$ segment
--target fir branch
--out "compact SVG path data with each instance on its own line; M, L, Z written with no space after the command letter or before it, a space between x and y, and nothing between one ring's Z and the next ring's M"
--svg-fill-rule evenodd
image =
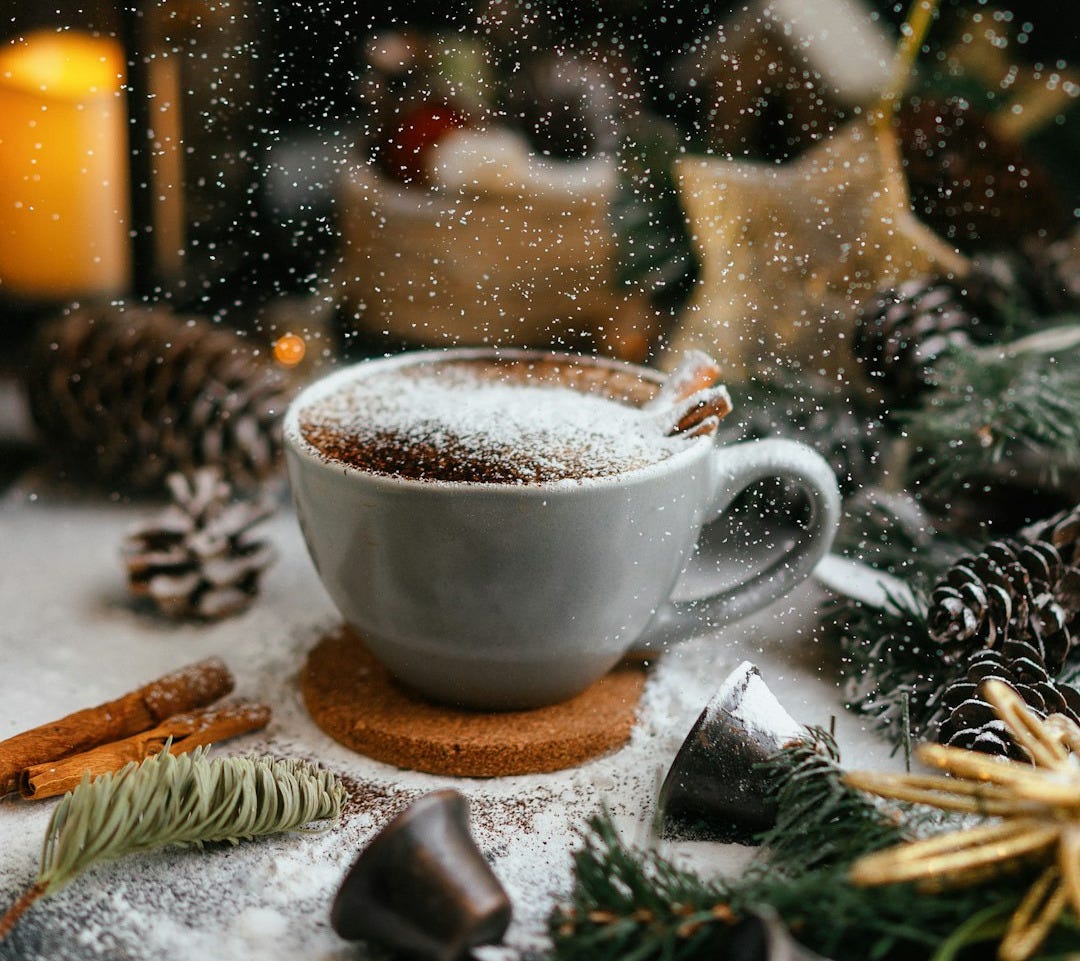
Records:
M848 863L865 852L876 850L901 842L906 835L897 822L884 816L881 809L863 793L843 783L839 752L834 738L821 728L809 728L809 739L786 745L761 767L770 783L770 795L777 797L778 815L774 826L759 838L767 872L782 871L791 878L825 867Z
M914 587L911 601L890 596L886 605L878 608L852 599L840 599L826 605L822 614L822 624L826 637L836 644L841 654L840 672L843 679L846 707L874 719L876 726L898 743L906 711L912 734L918 737L924 732L936 712L942 688L955 669L946 663L942 650L930 635L927 620L927 602L924 590Z
M1003 878L981 887L935 894L906 883L879 890L852 887L848 879L849 866L857 856L879 850L923 825L909 816L897 821L838 780L841 770L834 744L821 732L812 732L816 740L784 748L765 765L778 780L780 820L766 836L762 855L740 879L706 879L676 867L653 849L639 851L624 844L606 814L591 818L583 845L574 855L574 886L569 903L557 909L549 919L554 961L712 961L722 957L736 922L766 905L775 910L802 944L836 961L878 961L884 959L954 961L962 950L983 945L981 957L1000 933L996 922L1016 908L1024 888L1025 877ZM1077 922L1068 917L1034 961L1051 961L1076 942Z
M710 879L678 869L654 850L638 851L624 844L607 816L592 818L584 846L576 853L574 887L570 904L557 909L549 919L554 961L713 961L723 957L734 923L765 905L775 910L802 944L836 961L876 961L880 959L930 959L943 944L953 951L994 940L997 932L991 925L969 926L969 919L992 910L1008 915L1019 903L1023 879L1010 879L987 886L940 895L926 894L913 885L897 885L881 891L853 887L848 880L848 863L837 863L791 876L757 867L740 880ZM1048 961L1075 937L1075 925L1058 932L1045 946L1046 955L1033 961ZM830 827L829 834L843 834L847 827L841 822Z
M727 906L724 886L703 881L696 875L679 869L652 850L638 852L623 844L607 814L590 818L582 847L574 854L574 887L570 904L558 907L549 920L554 958L560 961L641 961L719 956L724 934L722 923L735 917Z
M208 748L199 748L189 754L174 756L167 750L138 764L132 763L115 773L84 781L57 804L47 828L37 881L0 921L0 941L8 934L20 915L39 897L51 894L97 863L166 845L201 845L211 842L237 843L242 839L289 831L309 832L326 829L304 826L339 819L346 799L345 787L332 774L299 760L264 757L205 758Z
M948 354L935 365L932 374L933 386L919 408L899 416L917 456L913 476L934 493L961 489L967 482L986 475L1004 461L1031 460L1052 482L1060 469L1080 466L1080 324L1055 328L1010 344Z

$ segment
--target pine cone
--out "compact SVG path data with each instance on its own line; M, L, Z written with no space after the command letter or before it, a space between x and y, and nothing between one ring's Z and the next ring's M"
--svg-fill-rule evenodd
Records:
M1024 643L1037 651L1041 662L1052 676L1059 674L1076 636L1077 608L1071 604L1076 571L1064 563L1058 549L1049 541L1009 539L992 542L977 556L963 558L953 566L933 590L927 624L932 638L940 645L946 663L960 663L972 652L984 648L1003 650L1008 642Z
M249 537L250 529L274 512L271 502L230 501L232 491L215 468L202 468L190 478L176 472L166 479L175 502L158 516L128 536L123 547L130 589L135 595L149 597L166 616L217 619L236 614L248 607L257 593L260 576L276 556L272 546Z
M76 306L41 331L29 377L31 411L49 444L70 471L133 490L155 490L171 470L191 471L203 465L220 465L234 484L258 480L277 468L280 452L280 419L286 404L286 375L262 359L249 341L204 321L175 315L166 308L114 305Z
M1000 265L995 261L974 261L970 275L962 281L927 275L913 277L894 287L882 287L865 302L856 318L854 352L868 375L880 388L888 401L910 406L912 397L929 385L932 364L947 351L992 342L1008 325L1007 312L1015 296L1008 284L1013 277L1002 278Z
M913 209L919 217L943 237L969 253L1015 246L1017 239L1042 232L1056 236L1066 225L1066 207L1045 168L1020 144L995 132L986 115L958 97L944 100L912 98L899 109L896 122Z
M1063 566L1062 572L1052 587L1053 597L1066 616L1066 629L1074 640L1080 637L1080 504L1072 509L1060 513L1045 521L1032 525L1021 532L1021 536L1034 543L1047 545L1057 552Z
M990 678L1001 680L1013 688L1029 708L1041 718L1058 712L1080 723L1080 691L1067 685L1056 684L1052 679L1036 648L1022 641L1008 641L1002 650L978 650L968 657L964 678L946 686L942 694L938 718L932 726L935 739L944 744L1027 761L1027 753L1014 742L991 706L981 697L980 684Z

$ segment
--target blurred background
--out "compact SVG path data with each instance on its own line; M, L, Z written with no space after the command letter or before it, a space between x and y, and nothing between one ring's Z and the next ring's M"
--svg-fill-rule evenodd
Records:
M877 0L768 0L700 5L677 0L397 2L388 5L207 0L122 4L1 2L0 30L0 407L7 477L45 457L112 490L159 491L164 472L235 454L231 471L257 479L276 462L279 401L324 365L411 347L490 343L581 350L666 366L670 355L697 346L719 355L729 381L746 385L742 435L814 430L852 492L877 475L901 411L923 407L932 364L947 349L1002 341L1074 315L1080 294L1075 224L1080 212L1080 10L1068 3L943 1L907 60L897 54L908 5ZM1049 475L1040 459L1013 487Z
M36 5L7 0L0 7L0 43L11 47L58 32L72 42L99 40L103 46L82 51L94 59L102 49L118 59L130 168L122 170L130 195L133 252L109 255L132 259L135 277L97 279L111 293L161 298L211 315L232 312L281 293L308 290L326 275L336 242L337 173L353 158L377 152L389 118L423 102L452 105L477 123L509 122L528 135L536 148L563 157L593 150L614 150L644 120L668 122L680 147L764 159L789 159L861 109L880 91L906 4L871 0L694 4L672 0L524 3L507 0L443 4L267 3L256 0L188 0L127 5L101 2ZM1048 73L1076 59L1080 14L1070 5L1046 1L996 4L946 2L933 29L916 84L947 97L966 96L973 113L1009 100L997 86L1017 87L1037 64ZM1022 138L1056 181L1060 212L1077 205L1075 165L1063 161L1060 140L1066 126L1055 119ZM0 274L0 292L7 306L79 293L77 280L33 282L9 267ZM26 221L0 225L1 249L17 251ZM78 150L75 134L57 131L66 144L39 150ZM5 156L5 181L19 178L10 151ZM962 245L979 245L960 228L953 238ZM972 47L966 62L945 52ZM923 203L931 223L945 215Z

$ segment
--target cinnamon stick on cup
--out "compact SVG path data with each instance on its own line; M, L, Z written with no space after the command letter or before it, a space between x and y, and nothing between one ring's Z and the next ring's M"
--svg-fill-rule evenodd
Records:
M19 789L24 799L42 799L62 794L75 788L87 774L92 778L121 769L129 762L139 762L152 755L160 753L171 738L170 753L177 754L189 752L200 746L217 742L265 727L272 715L269 706L261 703L239 702L175 715L148 731L59 760L28 767L21 775Z
M173 715L208 705L232 691L235 683L232 675L220 658L212 657L177 670L115 700L70 714L58 720L21 733L0 742L0 797L18 789L21 772L32 766L54 761L149 730Z

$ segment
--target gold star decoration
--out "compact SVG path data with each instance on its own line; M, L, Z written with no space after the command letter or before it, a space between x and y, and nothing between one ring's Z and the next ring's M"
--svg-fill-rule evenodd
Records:
M913 0L897 49L890 80L876 105L792 161L781 165L707 157L687 157L676 160L673 173L702 266L702 277L670 341L666 362L696 348L717 357L731 382L777 366L808 367L850 376L858 370L850 351L848 333L857 306L880 285L924 273L966 275L970 263L915 216L892 118L934 16L938 0Z
M775 364L798 363L851 374L853 368L844 336L857 305L883 283L924 273L966 274L967 261L914 215L896 137L889 124L854 120L795 160L781 165L706 157L681 157L674 165L676 181L702 267L702 277L671 341L671 357L696 348L718 357L729 379L742 379Z
M917 757L952 776L852 772L844 777L848 784L878 796L994 819L988 823L897 846L859 859L852 867L850 878L855 885L871 886L914 881L933 889L974 884L1028 863L1047 863L1013 914L998 950L999 961L1024 961L1036 952L1067 906L1080 918L1080 755L1080 727L1061 714L1042 719L1030 711L1012 688L1000 681L987 680L981 690L1018 745L1031 757L1031 764L988 756L974 751L934 744L920 745Z

